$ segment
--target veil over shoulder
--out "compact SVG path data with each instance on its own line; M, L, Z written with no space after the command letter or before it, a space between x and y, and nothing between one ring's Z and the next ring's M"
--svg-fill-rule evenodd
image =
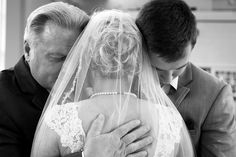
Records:
M70 51L45 106L36 131L31 156L42 156L40 146L45 143L44 138L48 128L57 133L57 137L62 145L62 147L67 147L70 153L80 150L86 140L86 132L91 121L97 114L101 113L105 114L107 120L103 132L108 132L129 120L139 118L145 122L149 123L152 129L151 134L155 137L155 142L149 148L149 157L190 157L194 155L190 138L183 120L172 102L161 89L157 73L151 66L148 55L142 43L142 36L137 27L133 18L127 13L116 10L106 10L94 14L84 31L79 37ZM51 135L47 135L49 141ZM54 123L46 123L49 121Z

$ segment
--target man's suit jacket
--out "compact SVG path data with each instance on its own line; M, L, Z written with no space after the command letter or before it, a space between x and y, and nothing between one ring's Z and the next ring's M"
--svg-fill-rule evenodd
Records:
M0 157L26 157L30 156L30 153L33 139L37 124L46 101L48 96L48 92L35 81L30 72L28 65L22 57L18 63L16 64L14 68L2 71L0 74Z
M223 82L212 76L206 72L190 63L189 64L185 71L179 78L178 87L177 91L171 90L168 95L179 111L183 118L190 133L198 157L236 157L236 124L235 117L236 105L233 99L232 92L230 86Z

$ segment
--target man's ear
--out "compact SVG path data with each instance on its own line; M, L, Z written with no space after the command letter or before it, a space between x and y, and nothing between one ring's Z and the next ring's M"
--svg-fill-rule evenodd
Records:
M30 60L30 47L28 41L25 40L24 43L24 56L26 61L29 62Z

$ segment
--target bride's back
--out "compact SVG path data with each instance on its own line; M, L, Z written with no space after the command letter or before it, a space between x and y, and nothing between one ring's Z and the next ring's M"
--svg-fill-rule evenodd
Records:
M143 123L150 123L151 118L150 115L150 109L153 109L152 112L156 112L157 116L158 115L156 111L158 111L158 110L154 108L154 104L151 104L151 103L137 98L133 96L128 96L129 98L128 99L126 95L100 95L93 98L82 101L77 103L78 107L78 114L79 118L83 121L83 127L85 132L87 132L91 122L101 113L105 115L105 124L103 130L104 133L112 130L122 123L127 122L131 120L138 119L142 120ZM158 119L155 120L158 121Z
M146 148L149 157L190 157L194 156L193 154L191 142L189 138L188 134L185 134L183 121L176 110L170 107L163 105L159 104L155 104L150 101L145 100L136 98L134 95L99 95L92 98L76 103L79 118L82 122L82 126L86 134L93 120L101 113L105 115L105 123L103 128L102 133L107 133L115 129L120 125L125 123L131 120L138 119L144 124L146 124L151 127L150 135L155 139L152 144Z
M155 106L158 104L153 104L147 101L136 98L134 95L99 95L89 99L76 103L79 118L82 122L82 126L86 134L88 131L89 127L94 119L101 113L105 115L105 122L102 133L106 133L109 132L118 127L118 126L131 120L139 119L142 123L146 124L151 127L150 135L154 137L154 141L152 145L148 147L148 153L151 157L155 150L151 148L156 146L156 135L155 131L158 131L159 115L158 110Z

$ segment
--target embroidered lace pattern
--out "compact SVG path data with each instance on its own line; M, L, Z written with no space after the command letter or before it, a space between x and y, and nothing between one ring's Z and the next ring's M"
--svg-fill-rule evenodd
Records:
M180 133L181 129L183 126L183 122L181 117L177 111L176 111L172 108L160 105L157 105L160 112L159 117L159 133L157 139L157 144L154 157L170 157L174 156L175 146L176 143L180 143Z
M82 127L82 121L79 119L77 109L77 105L70 103L71 104L67 103L69 104L57 105L53 106L48 115L46 118L46 124L60 136L60 141L63 147L69 147L71 151L71 153L76 152L82 149L84 143L85 135L84 131Z
M57 133L60 137L60 141L63 147L68 147L71 149L71 153L76 152L82 149L84 143L85 135L84 131L82 127L82 121L78 118L77 105L71 103L68 104L60 105L54 105L50 112L46 118L46 122L49 127ZM183 126L183 122L181 117L177 111L172 108L160 105L157 105L157 109L159 110L159 131L157 139L157 143L154 157L172 157L175 150L175 144L180 142L180 131Z

